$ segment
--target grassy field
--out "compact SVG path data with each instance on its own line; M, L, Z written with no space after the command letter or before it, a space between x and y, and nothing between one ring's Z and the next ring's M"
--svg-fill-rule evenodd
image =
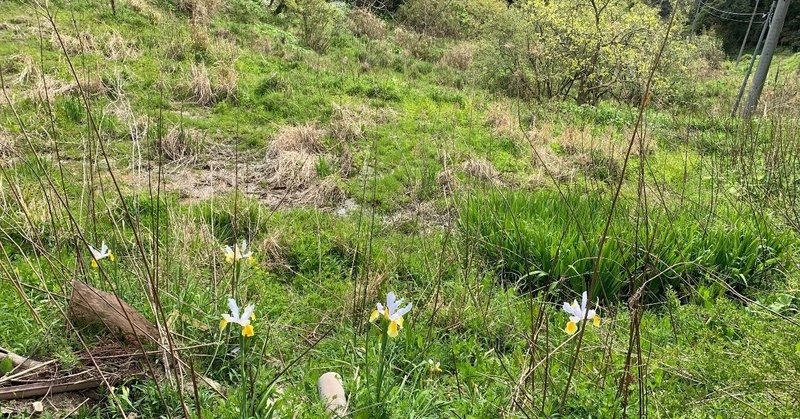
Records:
M800 402L800 282L796 254L800 219L797 218L798 54L782 52L775 62L775 81L765 88L762 111L752 121L728 117L749 56L737 64L724 60L692 79L687 100L658 93L642 103L603 98L592 105L561 98L538 100L491 88L481 77L483 38L469 40L438 33L435 38L388 14L375 14L342 3L299 2L281 13L256 0L215 1L117 0L113 13L108 0L51 1L47 6L20 0L0 2L0 348L44 362L53 378L103 372L104 380L95 389L0 402L4 415L29 418L35 401L43 403L43 417L327 417L316 380L329 370L341 376L348 400L348 417L797 417ZM119 339L101 324L85 324L74 317L70 302L76 280L113 294L139 311L159 332L155 342ZM583 312L574 335L563 307L588 290L598 323ZM402 319L372 312L391 292L413 304ZM0 389L25 382L9 378L0 362ZM93 255L89 246L107 245L113 256ZM255 317L237 324L237 317L253 303ZM230 313L228 298L241 305L241 313Z

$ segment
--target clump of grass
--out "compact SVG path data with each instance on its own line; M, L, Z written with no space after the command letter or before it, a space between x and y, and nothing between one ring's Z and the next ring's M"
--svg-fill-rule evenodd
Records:
M341 105L334 103L332 106L332 112L330 124L331 137L343 142L351 142L360 140L364 138L366 129L373 124L374 113L369 107L365 106L354 107Z
M265 172L268 177L267 180L271 187L276 188L293 190L300 190L312 186L318 178L317 167L317 159L315 155L302 151L287 150L279 152L276 156L268 160L265 167Z
M612 220L611 234L604 248L595 295L612 300L625 298L630 293L631 269L649 265L653 277L647 288L651 298L659 298L667 285L687 296L696 284L721 281L739 292L749 292L774 288L788 262L789 239L786 234L756 222L748 212L722 209L708 217L704 226L698 224L692 211L685 208L670 208L668 213L653 207L648 215L653 226L650 249L639 248L635 221L629 204L621 202ZM534 192L492 192L465 200L461 213L460 226L466 238L477 245L477 253L508 282L534 288L550 285L551 281L564 281L573 289L579 289L589 283L597 254L598 238L602 233L607 214L597 210L608 205L600 195L560 194L553 191L542 190Z
M410 30L401 26L399 26L394 29L393 38L395 42L412 56L418 59L430 61L435 61L439 57L439 52L436 48L436 43L433 37Z
M303 124L305 125L288 126L284 127L277 133L269 144L267 150L267 156L271 158L276 157L285 152L301 152L309 154L313 154L319 152L322 147L322 141L327 132L313 124ZM316 158L313 162L316 164Z
M72 56L84 53L89 53L95 51L97 47L95 39L91 32L81 31L75 36L64 33L60 33L60 41L55 32L52 32L51 39L52 48L57 51L61 52L62 48L61 44L63 43L63 48L66 52L68 54Z
M447 66L463 71L467 70L472 63L475 50L474 44L469 43L459 43L444 52L440 61L441 64Z
M274 136L267 149L267 160L265 171L268 177L267 181L273 188L287 188L291 190L297 190L307 188L315 184L318 178L317 166L319 159L316 154L321 150L321 142L326 134L326 130L318 128L312 124L284 127Z
M386 25L384 20L374 15L369 9L363 8L356 8L349 13L350 27L351 31L358 36L363 36L375 40L383 38L386 33Z
M209 73L204 63L191 64L188 80L185 81L184 88L188 96L193 103L204 106L210 105L214 103L214 94Z
M214 80L213 91L215 99L220 100L237 100L238 82L238 74L233 61L222 61L217 63L214 70L215 82Z
M38 67L32 57L26 54L17 54L8 58L7 62L3 64L3 72L8 75L13 75L9 78L10 84L27 84L36 83L40 77L40 73Z
M463 163L462 168L467 176L474 179L495 184L500 183L500 174L499 172L490 161L480 158L474 158Z
M114 60L123 60L136 57L139 51L133 42L124 38L118 31L112 31L106 38L106 39L102 46L103 53L108 58Z
M178 6L181 11L188 13L191 17L193 22L207 24L210 19L219 9L223 3L221 0L178 0Z
M179 127L171 127L163 137L159 140L155 140L154 144L160 155L170 161L184 163L191 163L195 162L202 151L203 144L202 137L198 131Z
M0 129L0 166L6 167L10 167L12 160L16 153L15 143L11 134L4 130Z
M492 103L486 111L486 123L493 131L497 135L509 137L514 137L518 135L520 131L520 126L517 117L513 114L505 107L497 103Z

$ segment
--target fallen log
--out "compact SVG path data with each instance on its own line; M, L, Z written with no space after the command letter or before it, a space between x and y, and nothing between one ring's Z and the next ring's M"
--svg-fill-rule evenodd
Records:
M0 361L6 358L10 358L12 365L18 369L28 369L36 367L37 368L41 366L41 363L32 359L20 356L4 348L0 347Z
M0 388L0 400L8 400L21 399L74 391L84 390L101 386L104 382L98 378L92 378L73 382L48 381Z
M82 282L75 280L72 283L72 292L69 302L69 314L77 324L102 324L113 333L131 342L136 342L137 335L142 342L158 343L158 329L139 312L113 294L94 288Z

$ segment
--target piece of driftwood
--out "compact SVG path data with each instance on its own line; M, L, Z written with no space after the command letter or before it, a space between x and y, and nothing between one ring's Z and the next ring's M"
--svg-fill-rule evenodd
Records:
M334 372L328 372L319 377L317 385L320 399L325 403L325 409L339 417L343 417L347 415L347 402L342 382L341 376Z
M113 333L131 342L136 342L136 335L143 342L157 343L159 334L157 328L136 310L113 294L97 289L75 279L72 283L73 290L69 302L69 314L75 322L81 324L102 324Z
M36 367L40 367L41 363L32 359L20 356L6 349L0 347L0 361L8 357L11 361L13 366L20 370L24 369L28 369Z
M74 391L84 390L101 386L103 382L100 378L92 378L72 382L56 381L48 381L0 388L0 400L6 400L21 399Z

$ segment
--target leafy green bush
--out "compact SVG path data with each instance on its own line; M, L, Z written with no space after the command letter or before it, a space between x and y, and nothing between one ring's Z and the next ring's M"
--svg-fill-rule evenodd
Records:
M749 218L745 214L723 213L704 221L705 229L692 212L682 209L671 209L669 215L655 208L649 209L650 236L646 238L636 231L637 222L630 206L620 203L613 219L608 238L603 250L598 282L594 293L613 301L631 294L630 278L641 274L633 271L646 263L650 268L648 290L650 296L659 297L667 286L680 291L696 283L720 279L738 291L770 288L778 278L788 252L788 237ZM463 202L459 226L466 240L486 263L497 270L504 280L530 288L547 286L554 281L564 280L572 289L581 289L589 283L598 249L598 239L602 234L606 218L604 209L608 207L607 199L596 195L568 195L563 198L553 191L542 190L533 193L517 192L495 192L471 198ZM652 240L652 247L647 255L642 243Z
M612 0L605 6L597 9L565 0L525 0L518 2L505 12L497 15L486 28L476 61L486 83L515 96L541 98L574 98L580 103L596 104L602 98L612 97L638 104L655 55L666 32L667 23L658 16L658 10L641 2L631 3L618 0ZM652 88L655 98L668 104L675 95L676 87L689 78L700 56L713 58L714 44L705 37L698 41L682 36L674 29L662 57Z
M292 13L297 17L299 22L300 36L305 45L318 52L323 52L326 50L334 36L343 31L345 16L342 9L324 0L296 0L289 6Z
M492 19L494 15L503 12L507 7L501 0L464 0L460 1L440 0L407 0L398 11L405 24L413 28L417 31L428 35L450 37L460 39L473 38L480 34L484 25Z

